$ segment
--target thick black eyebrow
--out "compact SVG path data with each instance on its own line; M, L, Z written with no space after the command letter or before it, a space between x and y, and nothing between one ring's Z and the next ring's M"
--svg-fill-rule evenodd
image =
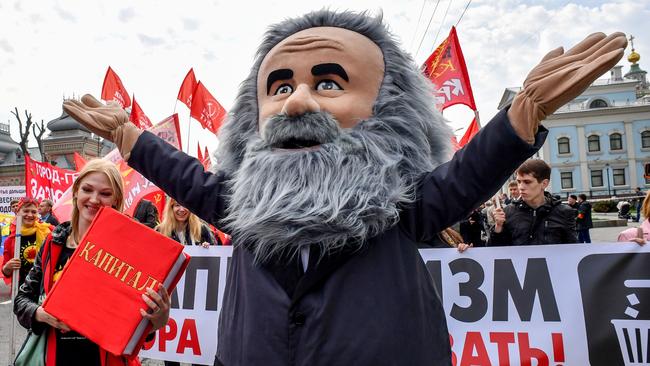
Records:
M280 69L272 71L268 76L267 81L267 96L270 92L270 89L273 84L274 83L279 80L284 80L291 79L293 76L293 71L290 69Z
M349 82L348 76L343 67L338 64L334 63L325 63L323 64L319 64L312 67L311 71L313 76L319 76L331 74L337 75L347 82Z

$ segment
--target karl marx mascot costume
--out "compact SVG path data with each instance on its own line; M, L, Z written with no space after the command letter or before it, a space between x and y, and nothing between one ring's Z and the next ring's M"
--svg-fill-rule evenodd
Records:
M111 102L106 106L90 96L64 102L66 112L93 131L115 143L129 164L202 219L230 232L234 246L220 318L216 365L310 365L451 365L451 352L444 311L416 245L431 240L438 232L458 221L495 192L516 168L542 146L547 131L538 123L584 90L591 82L615 65L627 44L624 34L593 34L565 53L561 47L550 52L530 73L510 107L498 113L465 148L458 151L449 162L451 133L440 114L434 110L433 89L407 54L401 50L379 17L349 12L333 12L324 10L281 22L268 31L224 125L220 128L216 172L205 172L200 162L129 122L127 113Z

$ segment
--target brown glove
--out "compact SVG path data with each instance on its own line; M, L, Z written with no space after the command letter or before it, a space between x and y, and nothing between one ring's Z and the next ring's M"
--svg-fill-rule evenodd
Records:
M73 100L68 100L64 101L63 106L64 111L73 118L96 134L115 143L124 159L128 160L131 151L142 131L129 121L129 117L126 111L118 104L114 102L109 102L106 106L91 95L87 94L81 98L81 101Z
M514 129L518 136L533 145L539 123L559 108L579 95L595 80L614 66L623 56L627 41L623 33L618 32L607 36L603 33L594 33L565 53L561 47L549 52L529 74L524 82L522 90L516 95L508 112L508 116Z

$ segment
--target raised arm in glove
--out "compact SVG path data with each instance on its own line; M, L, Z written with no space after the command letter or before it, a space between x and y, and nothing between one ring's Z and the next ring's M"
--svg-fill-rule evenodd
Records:
M550 51L528 75L523 85L523 89L516 95L508 112L508 116L513 127L520 138L532 144L540 122L559 108L579 95L595 80L614 66L623 56L627 41L623 33L617 32L607 36L603 33L595 33L589 36L565 53L562 47Z

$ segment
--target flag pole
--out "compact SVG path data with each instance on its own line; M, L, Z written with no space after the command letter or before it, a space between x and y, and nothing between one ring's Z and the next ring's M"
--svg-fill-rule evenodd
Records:
M473 111L475 112L475 119L478 125L479 129L483 128L482 127L479 116L479 114L478 110Z
M21 236L22 224L22 216L16 214L16 229L14 247L14 254L13 258L20 258L20 253L22 234ZM10 347L10 361L13 366L13 360L15 360L15 338L16 334L15 329L15 323L16 317L11 315L12 320L11 324ZM14 304L18 289L19 278L20 274L19 273L20 269L14 269L12 274L12 278L11 295L12 304Z

